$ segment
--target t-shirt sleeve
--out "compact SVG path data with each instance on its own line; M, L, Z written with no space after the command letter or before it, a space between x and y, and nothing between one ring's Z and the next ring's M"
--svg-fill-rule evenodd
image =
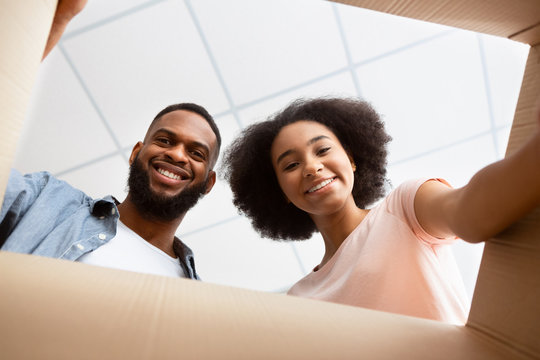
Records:
M417 238L431 245L439 245L450 244L454 242L458 239L457 237L439 238L433 236L429 234L422 228L417 219L414 208L414 201L416 193L421 185L430 180L438 181L450 187L452 186L445 180L438 178L421 178L404 182L393 191L390 194L386 199L389 212L400 218L406 223Z

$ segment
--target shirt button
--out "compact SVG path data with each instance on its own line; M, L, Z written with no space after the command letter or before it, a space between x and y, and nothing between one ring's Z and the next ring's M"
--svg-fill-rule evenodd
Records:
M83 250L84 250L84 246L83 245L79 243L79 244L76 245L78 249Z
M106 235L102 233L101 232L98 236L100 240L104 240L106 239Z
M111 209L111 213L113 216L116 212L116 209L114 208Z

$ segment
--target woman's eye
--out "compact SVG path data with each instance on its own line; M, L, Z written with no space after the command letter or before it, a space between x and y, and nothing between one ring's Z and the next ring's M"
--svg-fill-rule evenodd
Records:
M329 147L326 147L322 148L317 151L317 155L322 155L328 152L331 148Z
M287 164L284 169L284 171L288 171L293 169L299 164L295 162L293 163Z

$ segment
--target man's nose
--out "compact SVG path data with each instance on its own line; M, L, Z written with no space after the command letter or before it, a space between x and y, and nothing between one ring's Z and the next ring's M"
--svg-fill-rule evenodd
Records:
M168 148L166 152L166 156L170 158L173 161L177 163L186 163L188 160L188 156L187 149L181 143L176 146Z

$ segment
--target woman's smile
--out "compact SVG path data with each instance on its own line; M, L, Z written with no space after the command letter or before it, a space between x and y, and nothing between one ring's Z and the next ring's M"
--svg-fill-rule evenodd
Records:
M328 179L327 179L312 187L305 192L308 193L312 193L317 192L322 189L326 188L329 184L333 183L337 178L338 177L333 177Z

